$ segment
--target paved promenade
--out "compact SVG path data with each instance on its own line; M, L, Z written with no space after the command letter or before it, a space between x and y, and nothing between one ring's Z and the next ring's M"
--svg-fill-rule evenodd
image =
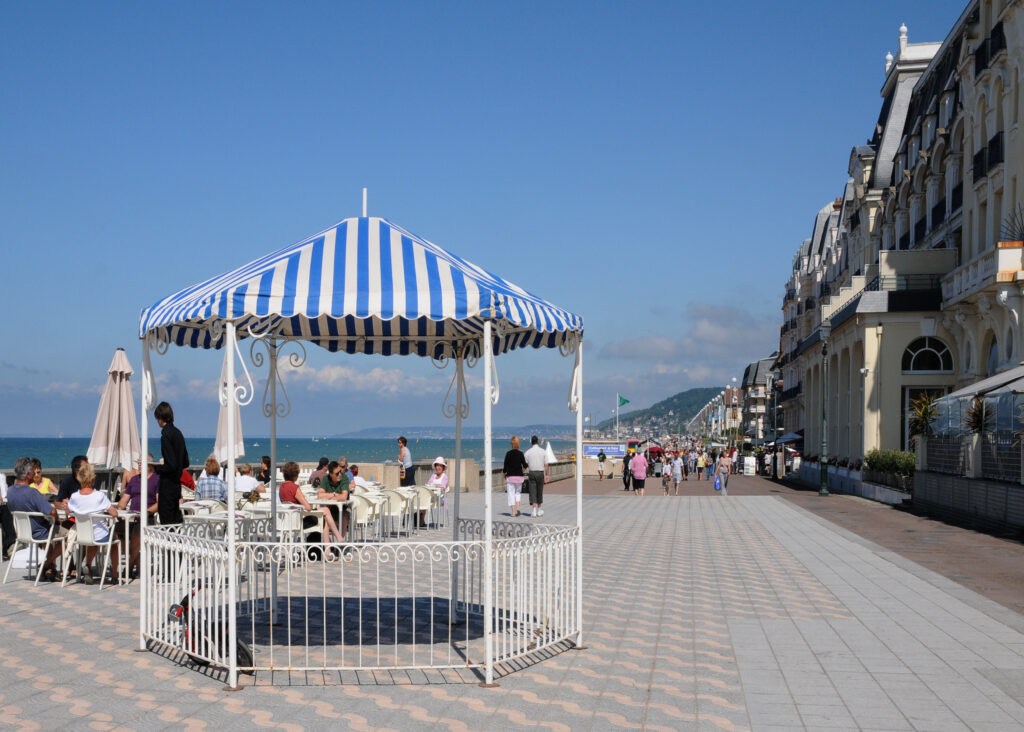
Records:
M86 586L33 585L18 575L0 590L0 727L35 729L223 729L335 727L368 730L543 728L558 730L713 729L1015 730L1024 728L1024 616L964 586L972 567L938 561L935 568L964 578L961 583L906 558L912 550L937 558L947 551L945 541L928 541L929 536L960 536L952 542L954 552L1021 552L1021 544L977 535L849 497L824 499L760 479L735 477L729 499L714 495L707 484L686 484L686 496L663 498L653 480L644 499L623 493L619 481L588 481L585 503L585 651L567 651L500 679L498 690L461 683L430 683L417 675L365 674L362 684L326 685L320 676L242 679L247 688L234 694L222 691L223 682L154 654L136 652L137 584L108 589ZM574 514L572 498L555 485L546 504L545 522L568 523ZM1024 561L1005 568L1011 587L999 590L1020 606L1024 592ZM877 544L850 531L859 523L889 538L907 550ZM908 533L918 534L928 550L915 549ZM479 512L480 496L471 494L464 503Z

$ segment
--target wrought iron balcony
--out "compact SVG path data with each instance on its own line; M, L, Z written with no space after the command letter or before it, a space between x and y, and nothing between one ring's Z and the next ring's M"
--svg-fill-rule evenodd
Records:
M790 388L783 390L779 396L779 401L783 402L791 400L799 396L802 392L802 382Z
M987 148L987 173L1004 161L1004 143L1003 132L998 132L989 140Z
M1007 50L1007 43L1004 26L1002 20L993 26L989 40L989 58L990 60L1003 51Z
M976 79L982 72L988 68L990 59L990 39L985 39L979 43L978 47L974 50L974 75Z
M934 274L908 274L906 275L889 275L877 277L865 286L865 291L890 291L911 290L915 291L940 289L942 275Z
M959 182L953 189L951 195L951 201L950 212L952 213L961 209L963 201L963 183Z
M914 235L915 243L919 246L923 241L927 232L927 218L923 216L915 223L914 230Z
M972 182L975 183L986 176L988 168L987 163L988 150L986 146L974 153L972 165Z

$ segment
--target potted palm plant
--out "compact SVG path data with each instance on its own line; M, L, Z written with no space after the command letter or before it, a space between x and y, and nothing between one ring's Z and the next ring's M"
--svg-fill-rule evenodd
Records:
M936 396L932 394L926 393L911 401L910 406L911 411L909 425L909 431L915 447L915 461L917 470L925 470L927 465L927 440L934 434L933 425L937 415Z
M976 395L965 413L964 424L969 433L967 444L966 467L966 473L968 478L980 478L982 474L981 457L982 435L990 430L991 414L986 410L985 401Z

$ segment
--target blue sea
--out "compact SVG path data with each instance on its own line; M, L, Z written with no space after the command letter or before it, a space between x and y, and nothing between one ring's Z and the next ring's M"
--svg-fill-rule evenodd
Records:
M395 439L331 439L303 437L279 437L277 449L278 463L293 460L301 462L316 462L322 455L334 460L343 454L350 463L369 462L381 462L397 459L398 448ZM74 455L86 454L89 442L89 437L45 438L20 438L0 437L0 470L9 472L18 458L24 456L38 458L46 469L68 469ZM409 447L415 461L431 460L440 455L449 459L455 456L455 439L410 438ZM214 437L197 438L185 436L192 464L199 464L213 451ZM269 438L253 438L244 441L245 454L241 461L258 462L260 457L270 453ZM462 456L483 462L485 440L481 439L463 439ZM503 438L492 442L493 460L500 461L509 447L507 439ZM574 452L575 443L551 440L552 448L559 454ZM150 440L150 451L158 460L160 456L159 437Z

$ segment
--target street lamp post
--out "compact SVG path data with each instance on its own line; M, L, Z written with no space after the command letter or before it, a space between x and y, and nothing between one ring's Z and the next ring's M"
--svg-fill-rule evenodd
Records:
M733 411L733 415L735 416L735 410L737 407L737 396L736 392L737 388L737 377L731 377L732 390L731 407ZM739 430L742 431L742 417L739 426ZM732 432L730 427L730 437L732 437ZM727 425L728 423L728 416L727 418Z
M820 470L821 468L821 483L819 491L819 496L829 496L828 481L827 442L828 416L828 405L827 401L828 389L828 366L827 362L828 350L828 342L831 330L831 324L830 319L826 318L821 321L819 332L822 343L822 424Z
M778 450L777 446L778 434L779 429L777 423L778 384L776 379L772 379L772 390L773 416L772 425L773 447L773 455L777 454ZM778 459L773 457L773 477L778 478Z

